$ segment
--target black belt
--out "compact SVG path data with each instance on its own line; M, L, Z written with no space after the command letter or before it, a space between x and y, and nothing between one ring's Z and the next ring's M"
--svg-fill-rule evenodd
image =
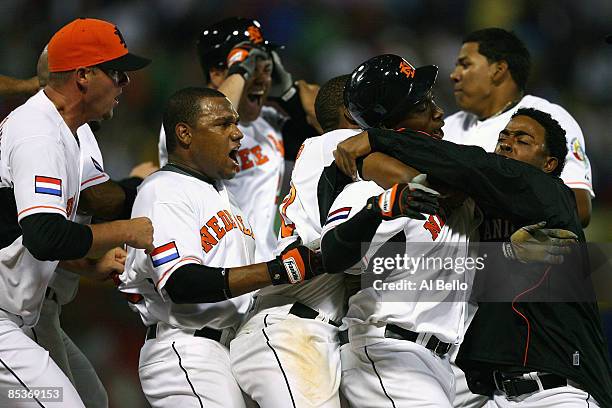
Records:
M45 299L49 299L55 301L57 304L58 300L57 293L52 288L48 287L47 288L45 294Z
M294 303L289 311L289 313L302 318L307 319L318 320L319 312L301 303L298 302ZM340 324L330 319L324 319L322 320L336 327L340 327Z
M538 374L537 376L541 383L542 389L540 387L535 379L524 378L522 375L518 376L515 374L510 375L496 370L493 373L493 377L496 388L508 397L517 397L521 395L554 388L566 386L568 385L567 379L554 374Z
M206 327L196 330L192 335L196 337L201 337L213 340L219 342L221 338L222 331L215 329ZM146 336L146 340L155 339L157 334L157 324L153 324L147 328Z
M410 341L416 343L419 333L408 330L392 324L387 324L385 330L384 337ZM434 335L431 336L426 345L422 345L441 357L447 354L453 344L443 342ZM341 344L345 344L349 342L347 330L339 332L339 337Z

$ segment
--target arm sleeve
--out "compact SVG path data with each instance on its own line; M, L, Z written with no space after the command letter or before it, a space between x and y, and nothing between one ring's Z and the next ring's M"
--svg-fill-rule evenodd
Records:
M32 136L22 140L8 151L8 164L14 189L18 221L29 215L40 213L55 213L67 218L67 210L70 192L68 184L69 179L65 162L66 157L61 144L51 136Z
M203 265L201 239L198 227L200 224L197 218L199 211L191 207L189 202L179 201L175 202L157 202L144 214L137 214L141 216L147 216L151 219L154 229L154 249L147 257L152 266L150 277L162 298L167 299L167 293L165 289L165 284L175 271L184 265L193 264Z
M569 198L559 192L562 186L560 180L524 163L491 153L487 153L480 147L459 145L449 142L438 140L418 132L401 133L380 129L369 129L369 134L372 150L382 152L396 158L426 174L434 180L441 181L466 193L474 198L480 205L493 213L515 220L523 220L537 222L544 220L551 221L558 216L559 205L557 201L563 195L566 202Z
M93 239L93 235L91 229L87 226L72 222L57 214L46 213L38 213L23 218L20 223L23 234L23 244L35 258L41 261L67 260L78 259L85 257L91 246Z
M380 216L374 212L364 207L349 220L328 231L323 237L321 244L321 249L323 257L324 270L329 273L337 273L342 272L359 262L361 258L361 244L364 242L371 242L382 220Z
M196 264L185 264L176 269L168 279L164 287L170 299L177 304L200 303L209 303L222 301L227 299L229 294L228 285L228 280L229 270L222 268L214 268Z

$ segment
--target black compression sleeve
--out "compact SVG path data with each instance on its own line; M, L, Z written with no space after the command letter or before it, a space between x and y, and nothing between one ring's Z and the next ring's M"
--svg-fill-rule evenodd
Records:
M310 137L318 136L318 132L306 121L306 114L303 108L299 94L299 90L296 86L296 92L289 100L285 101L281 98L271 98L286 112L290 119L285 122L282 129L284 150L285 150L285 159L293 161L296 159L297 153L304 140Z
M23 234L23 244L36 259L43 261L79 259L85 257L91 247L93 239L93 235L91 230L88 226L79 224L68 220L58 214L42 213L26 216L21 220L20 224Z
M180 267L171 274L164 287L170 298L175 304L208 303L219 302L227 299L232 296L229 292L228 279L229 270L222 268L213 268L198 264L188 264Z
M125 196L125 200L123 205L123 209L120 215L119 214L119 219L130 219L131 215L132 208L136 197L137 191L138 186L142 183L143 179L139 177L131 177L118 181L117 184L124 190Z
M388 130L378 129L368 129L371 151L379 151L389 155L417 169L437 181L441 181L466 193L474 198L480 206L488 209L497 214L508 218L538 222L542 220L555 221L560 211L570 211L574 205L564 190L563 183L558 179L528 164L486 152L480 147L459 145L449 142L436 139L418 132L409 131L408 135Z
M326 233L321 242L321 248L325 272L336 273L342 272L354 265L362 258L362 243L367 243L371 242L382 219L380 215L368 208L369 203L353 217L349 220L339 225Z

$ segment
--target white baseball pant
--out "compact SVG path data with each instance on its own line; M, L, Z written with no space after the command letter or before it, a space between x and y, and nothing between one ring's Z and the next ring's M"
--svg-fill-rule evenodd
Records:
M50 357L48 352L29 337L18 325L19 317L0 311L0 406L5 407L65 407L85 408L76 390L68 378ZM22 398L24 390L33 391L48 391L56 387L61 389L61 402L48 402L43 399L33 399L27 402Z
M340 367L339 344L337 337L338 328L325 321L303 318L288 313L292 304L262 309L254 314L240 330L230 345L230 353L234 375L244 392L262 407L269 408L340 408L339 390L340 382Z
M245 408L245 404L241 391L233 377L230 365L229 351L226 346L215 340L194 336L194 330L186 330L175 328L164 323L157 323L157 333L155 338L146 340L140 352L139 367L139 375L143 391L152 408L172 408L176 407L187 408L228 408Z

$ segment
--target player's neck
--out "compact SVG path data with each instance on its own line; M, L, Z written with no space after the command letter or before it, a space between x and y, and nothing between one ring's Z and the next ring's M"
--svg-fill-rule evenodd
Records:
M511 89L497 89L488 99L486 105L478 112L474 112L481 121L499 116L500 115L513 107L522 99L523 93L514 87Z
M75 136L78 128L87 122L87 121L80 112L78 100L72 99L66 96L66 94L61 91L47 85L44 90L45 94L49 98L68 127Z

